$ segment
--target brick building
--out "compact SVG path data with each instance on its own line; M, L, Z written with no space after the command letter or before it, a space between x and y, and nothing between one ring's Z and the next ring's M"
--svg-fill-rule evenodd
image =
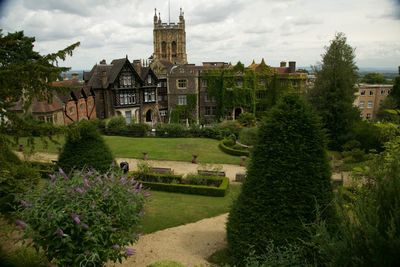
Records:
M364 119L375 119L379 110L380 105L389 94L394 85L365 84L358 84L358 91L356 94L356 98L354 104L356 106L360 109L360 116Z

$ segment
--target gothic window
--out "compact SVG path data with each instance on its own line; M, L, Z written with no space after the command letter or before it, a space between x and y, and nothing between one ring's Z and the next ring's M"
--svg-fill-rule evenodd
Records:
M173 41L171 45L172 51L172 57L175 58L177 57L177 45L175 41Z
M155 102L155 91L153 90L151 91L145 91L144 94L144 102Z
M187 105L187 96L185 95L178 95L178 105Z
M164 40L161 44L161 50L162 58L167 58L167 45L165 41Z
M177 85L178 89L186 89L187 87L187 80L185 79L178 79L177 81Z
M129 105L136 104L136 96L134 92L130 91L127 91L123 92L119 92L116 97L117 104L118 106Z

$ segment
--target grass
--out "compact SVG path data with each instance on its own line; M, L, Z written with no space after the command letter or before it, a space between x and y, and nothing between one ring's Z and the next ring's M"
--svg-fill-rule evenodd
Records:
M203 138L141 138L114 136L103 136L108 146L109 146L116 157L137 158L143 158L143 152L147 152L149 160L163 160L186 161L191 161L193 153L194 154L198 155L198 162L201 163L228 164L240 164L240 157L229 155L221 151L218 146L219 142L218 140ZM64 142L64 136L54 138L59 144L48 142L47 146L39 138L35 138L35 150L40 152L57 153L59 152L59 148ZM26 138L20 138L19 144L26 144Z
M238 184L231 184L228 193L225 197L214 197L191 195L176 193L170 193L158 191L151 191L152 195L146 204L145 209L145 215L142 222L143 228L143 233L151 233L160 230L185 224L195 222L202 219L216 216L228 212L234 199L236 199L242 186Z

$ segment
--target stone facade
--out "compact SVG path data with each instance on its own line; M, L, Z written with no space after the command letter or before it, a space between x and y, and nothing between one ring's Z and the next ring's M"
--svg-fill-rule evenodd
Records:
M167 60L174 64L187 64L186 43L186 38L185 25L184 14L181 9L178 23L162 23L160 12L158 17L155 9L154 19L153 42L154 51L153 56L154 59L160 59Z
M360 116L364 119L375 119L379 110L380 105L389 94L394 85L365 84L358 84L358 91L356 94L356 98L354 104L356 106L360 109Z

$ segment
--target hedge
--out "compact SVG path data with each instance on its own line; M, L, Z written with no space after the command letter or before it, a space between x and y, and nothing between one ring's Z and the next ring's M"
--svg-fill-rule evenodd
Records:
M224 177L220 186L218 187L213 187L201 185L197 185L175 184L160 183L150 182L141 182L145 187L149 187L151 190L171 192L181 193L188 194L192 194L210 196L220 197L224 197L228 188L229 184L229 179L226 177Z
M250 154L250 152L245 150L237 150L229 147L225 145L224 144L222 140L219 144L219 148L224 152L231 155L238 156L249 156Z
M49 178L49 175L54 173L56 169L56 164L52 163L34 162L29 162L29 164L32 168L33 169L39 172L40 176L45 179Z
M195 174L190 174L186 176L186 177L183 181L183 183L193 185L204 185L208 186L219 187L223 181L223 178L225 177L217 176L207 176Z
M155 173L147 173L135 172L131 172L131 174L139 180L145 182L167 183L175 183L179 184L182 183L183 177L182 179L182 175L169 174Z

